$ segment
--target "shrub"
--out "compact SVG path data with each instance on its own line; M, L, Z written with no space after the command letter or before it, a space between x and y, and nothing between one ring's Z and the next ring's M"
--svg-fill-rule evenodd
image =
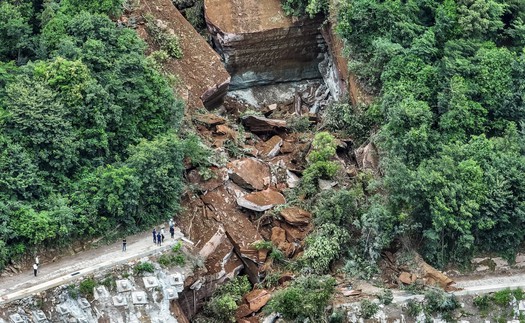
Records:
M235 322L234 314L238 307L238 304L241 300L244 294L251 290L251 286L246 276L239 276L218 288L210 300L205 306L204 312L211 317L213 322Z
M235 318L234 316L236 309L237 311L238 306L234 298L230 294L227 294L216 297L213 297L206 306L207 306L207 311L213 314L213 318L221 322L235 322Z
M500 306L508 306L511 301L513 296L511 291L510 288L508 288L494 293L492 297L494 303Z
M144 274L146 272L153 273L155 268L153 264L149 262L144 262L137 264L134 268L134 273L140 275Z
M341 228L334 224L327 223L320 226L314 233L307 237L306 242L306 248L303 255L300 260L302 266L312 270L315 273L323 273L328 271L330 265L334 260L338 258L344 246L349 239L348 233L345 229Z
M387 305L391 304L394 298L392 290L388 289L383 289L382 293L378 296L378 297L382 304Z
M162 22L157 22L154 17L150 16L146 17L146 28L148 32L159 46L160 48L171 56L178 59L182 58L183 54L180 45L179 37L174 34L172 30L168 29Z
M481 311L487 311L489 308L492 301L490 296L488 295L482 295L474 297L473 302L474 305Z
M69 295L71 298L76 299L78 298L80 294L79 290L75 284L71 284L67 286L67 290Z
M361 316L365 319L369 319L372 317L378 312L379 308L378 304L375 303L365 299L361 303Z
M421 303L412 299L408 300L406 308L408 315L412 317L417 317L421 312L423 309Z
M425 310L430 313L434 313L438 312L443 314L444 313L451 312L460 307L459 301L457 299L455 295L449 295L441 290L429 290L425 295Z
M290 286L275 293L270 301L265 308L265 312L280 312L285 320L291 320L304 321L306 318L313 322L318 322L324 314L325 308L334 291L335 278L327 276L303 276L292 282Z
M81 282L79 286L79 290L80 294L84 295L87 297L88 297L92 298L94 293L94 289L96 285L96 283L94 279L92 278L86 278Z

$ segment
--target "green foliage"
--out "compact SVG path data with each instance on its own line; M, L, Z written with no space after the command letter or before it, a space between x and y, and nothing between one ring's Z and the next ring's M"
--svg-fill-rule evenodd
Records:
M180 46L180 41L178 36L174 32L174 31L165 26L165 23L159 20L155 20L153 17L147 16L145 21L147 21L146 26L148 32L159 46L161 50L166 52L170 56L178 59L182 58L183 54L182 50Z
M90 277L83 280L79 285L79 290L80 294L90 298L92 298L94 293L94 289L96 285L96 283L94 279Z
M411 300L408 300L406 305L407 313L410 316L415 318L416 317L423 311L423 307L420 302L417 301L413 299L409 299Z
M367 299L361 301L361 316L365 319L369 319L373 317L378 311L379 309L379 305Z
M309 130L311 126L311 124L308 116L293 116L289 121L289 128L294 132L305 132Z
M523 180L519 172L525 167L525 153L520 147L522 139L517 133L523 130L525 106L523 98L524 46L520 33L523 29L524 7L510 0L382 1L358 0L343 0L338 11L337 30L344 39L351 62L349 66L367 92L377 95L377 100L370 106L380 110L368 119L357 120L348 106L329 113L340 117L331 117L333 130L359 133L359 127L368 128L368 124L379 124L377 143L381 151L381 165L385 175L380 192L386 197L381 202L385 211L375 216L388 218L403 214L404 221L418 228L412 237L423 240L421 253L433 264L443 266L451 262L466 263L478 251L497 252L511 259L525 238L520 225L524 221L523 202L525 198ZM385 221L393 225L397 221Z
M317 192L317 181L320 179L328 179L334 176L338 169L338 165L330 160L336 153L336 146L335 138L327 132L320 132L316 134L312 143L312 148L307 158L308 166L304 171L301 183L301 190L307 195L311 196Z
M284 319L297 322L301 322L307 319L314 322L319 321L325 314L325 309L334 291L335 278L327 276L302 276L293 281L290 286L275 293L269 303L265 306L264 311L268 313L275 312L281 313Z
M326 14L328 12L329 4L328 0L281 0L282 4L282 8L287 15L300 16L307 14L312 17L320 13Z
M473 302L473 303L481 312L485 312L488 311L489 308L492 303L491 297L488 295L481 295L474 297Z
M455 295L449 295L444 292L440 290L430 290L425 293L425 311L429 313L445 313L453 311L461 306Z
M495 304L503 307L507 307L510 303L512 301L513 295L513 294L510 288L508 288L494 293L491 298L494 303Z
M343 246L348 242L349 238L347 231L334 224L327 223L318 227L315 232L307 237L306 242L306 247L303 255L300 259L300 262L303 268L316 273L321 274L327 272L332 261L338 259L343 249Z
M181 249L182 247L182 243L183 242L179 241L174 245L173 245L169 253L162 254L158 259L158 263L165 267L170 267L174 265L181 266L183 266L186 262L186 258Z
M388 305L392 303L393 299L394 299L392 290L388 289L383 289L382 293L378 295L378 297L381 303L385 305Z
M245 294L251 290L251 286L246 276L238 276L238 277L219 287L214 293L211 299L205 304L204 312L211 318L212 322L235 322L235 318L234 315L243 296Z
M155 269L154 265L150 262L145 261L147 262L142 262L134 266L134 274L137 275L142 275L147 272L149 273L153 273Z
M74 284L71 284L67 286L67 290L69 295L72 299L77 299L79 297L80 293L80 291L78 287Z

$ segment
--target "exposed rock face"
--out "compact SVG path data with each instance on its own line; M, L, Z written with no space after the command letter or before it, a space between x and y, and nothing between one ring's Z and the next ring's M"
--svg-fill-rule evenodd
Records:
M263 190L270 182L270 169L266 164L253 158L246 158L239 160L235 160L228 164L230 178L238 185L244 188L252 190Z
M358 148L355 152L356 159L358 164L360 168L365 169L370 169L377 172L379 165L379 155L377 149L373 143L369 143Z
M321 77L318 67L322 55L318 55L324 50L324 41L319 30L322 21L318 19L310 19L306 18L295 21L291 17L287 17L282 10L280 0L205 0L205 16L209 31L218 50L224 58L227 70L232 76L231 88L235 89L251 87L255 85L260 85L317 78Z
M271 158L276 156L279 152L282 144L283 144L283 139L278 136L274 136L271 138L262 145L261 144L260 150L261 154L265 157Z
M204 106L210 108L216 107L221 103L230 82L230 77L223 65L219 56L197 32L175 7L170 0L156 0L155 4L149 5L143 0L140 7L131 14L135 16L151 14L154 18L163 22L168 29L174 32L179 38L183 54L182 59L170 59L164 64L164 68L171 73L179 77L182 85L175 89L186 102L189 108L194 109ZM147 41L152 50L158 49L158 45L153 41L143 25L138 25L137 31L140 37Z

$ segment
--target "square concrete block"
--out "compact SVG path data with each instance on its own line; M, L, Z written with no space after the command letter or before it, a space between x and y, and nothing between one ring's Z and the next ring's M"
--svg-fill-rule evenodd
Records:
M132 300L133 304L138 305L143 304L147 304L148 302L146 293L142 291L138 291L136 292L132 292Z
M525 311L525 300L521 300L520 302L519 300L519 304L518 307L519 311Z
M176 273L170 276L170 285L174 286L176 291L180 293L181 292L183 291L184 287L184 278L182 274L180 273Z
M78 300L79 306L82 310L83 309L89 308L91 305L89 301L85 298L81 298Z
M116 281L117 291L120 293L124 292L131 291L132 287L132 285L130 281L126 279L122 280L118 280Z
M101 298L107 298L110 296L108 291L107 291L106 287L101 285L94 288L94 296L95 300L97 300Z
M114 306L123 306L127 305L127 298L122 295L117 295L113 297L113 302Z
M10 319L12 323L21 323L25 322L25 321L20 314L16 313L11 315L10 314Z
M33 316L34 322L47 322L47 318L45 314L42 310L37 310L33 312Z
M172 288L167 288L169 289L165 289L166 295L169 300L176 299L178 299L178 294L176 290Z
M152 277L145 277L143 278L144 284L146 289L153 288L159 286L158 278L150 276Z
M62 304L58 305L56 307L57 312L62 315L66 315L69 314L69 310L67 306L68 305Z

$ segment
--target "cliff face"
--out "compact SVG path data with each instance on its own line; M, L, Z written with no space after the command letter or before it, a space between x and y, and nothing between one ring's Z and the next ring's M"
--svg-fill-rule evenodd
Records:
M223 57L226 68L232 77L230 85L232 89L238 89L261 85L309 79L322 78L317 65L322 61L325 44L319 29L322 21L318 19L302 19L296 20L286 16L282 10L279 0L205 0L205 14L207 24L217 50Z

